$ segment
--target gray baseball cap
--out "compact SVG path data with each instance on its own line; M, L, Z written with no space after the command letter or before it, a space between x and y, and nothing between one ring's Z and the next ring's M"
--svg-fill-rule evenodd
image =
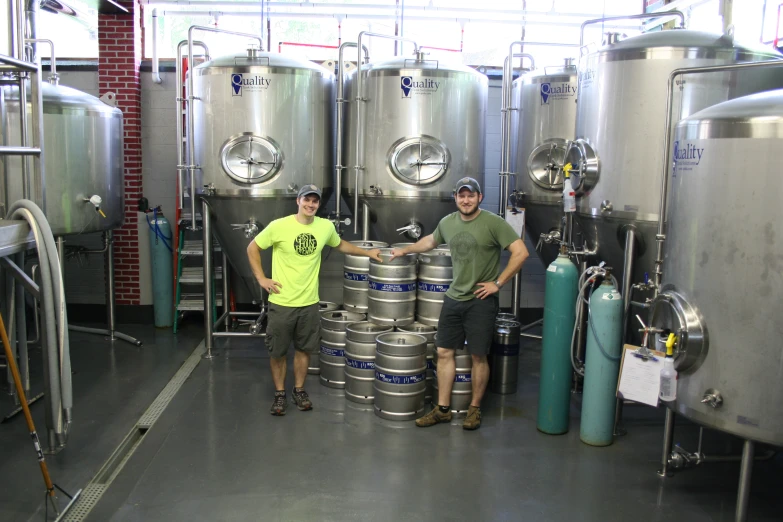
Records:
M320 199L322 195L322 191L316 185L312 184L308 184L301 187L296 198L300 198L307 195L312 194L316 194Z
M475 192L481 194L481 189L478 181L471 177L464 177L457 181L455 191L457 194L463 188L468 188L471 192Z

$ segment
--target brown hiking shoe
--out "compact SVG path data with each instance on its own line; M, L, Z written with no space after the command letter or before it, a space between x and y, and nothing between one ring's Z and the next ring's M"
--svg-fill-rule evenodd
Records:
M470 405L467 415L463 423L463 429L468 430L475 430L479 428L481 424L481 412L480 408Z
M437 405L428 413L415 421L417 427L428 427L440 423L449 423L452 419L452 414L450 410L446 413L442 413Z

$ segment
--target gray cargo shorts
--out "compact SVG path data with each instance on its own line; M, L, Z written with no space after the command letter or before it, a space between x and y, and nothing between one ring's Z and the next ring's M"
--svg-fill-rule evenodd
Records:
M489 354L492 342L495 321L499 310L499 299L495 294L483 299L474 298L468 301L457 301L446 296L440 314L435 341L436 347L456 350L464 345L467 339L467 349L470 354L479 356Z
M320 328L319 303L303 307L287 307L269 302L267 329L265 343L272 358L281 358L286 356L290 345L293 340L295 349L311 354L318 353L319 349Z

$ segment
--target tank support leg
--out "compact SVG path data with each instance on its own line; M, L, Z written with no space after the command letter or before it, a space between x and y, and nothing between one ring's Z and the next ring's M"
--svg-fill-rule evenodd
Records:
M214 273L213 268L213 252L210 208L206 200L202 198L202 226L203 256L203 278L204 300L204 312L205 344L206 352L202 357L206 359L211 359L217 355L213 350L213 323L214 319L213 314L213 277ZM224 295L224 302L228 297Z
M736 510L735 517L735 522L745 522L747 519L747 511L751 485L752 468L754 459L754 442L750 440L745 440L743 448Z
M634 228L629 226L626 230L624 253L624 261L622 279L623 319L623 333L622 340L624 346L628 339L628 326L630 319L630 306L632 294L632 279L636 249L635 237L636 233ZM623 410L623 400L618 398L616 402L614 433L615 436L622 436L626 434L627 430L620 426L622 420Z
M664 436L662 456L661 467L657 474L662 477L666 477L671 476L671 472L668 471L669 462L669 458L671 454L673 444L674 424L675 422L674 411L667 407L664 428Z

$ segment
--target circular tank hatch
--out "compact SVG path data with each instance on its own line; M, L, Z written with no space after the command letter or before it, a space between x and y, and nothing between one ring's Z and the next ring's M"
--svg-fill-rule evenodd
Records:
M388 159L390 170L396 178L404 183L412 185L425 185L430 184L438 180L447 172L450 161L450 154L447 147L434 137L424 135L414 138L404 138L395 143L391 148L388 155Z
M563 177L562 168L566 154L567 141L555 138L546 141L535 148L529 156L527 165L530 178L536 185L546 190L555 191L561 190L563 186Z
M270 139L257 136L251 133L244 133L229 139L223 146L220 153L222 169L233 179L244 184L253 184L266 181L275 176L281 167L283 158L278 145Z

